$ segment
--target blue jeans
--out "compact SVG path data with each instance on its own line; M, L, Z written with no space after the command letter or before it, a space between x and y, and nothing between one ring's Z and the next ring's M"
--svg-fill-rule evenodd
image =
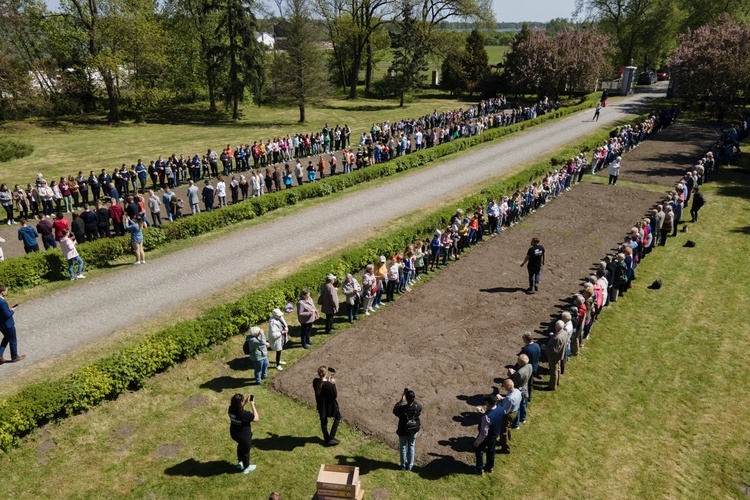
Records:
M3 335L3 339L0 343L0 357L2 357L7 345L10 344L11 360L18 358L17 343L17 339L15 326L2 330Z
M254 371L255 379L256 383L261 384L263 379L267 378L267 372L269 364L268 358L266 356L260 360L253 360L254 367Z
M415 448L416 434L411 436L399 436L400 459L401 469L405 469L412 470L414 464Z
M476 449L475 451L476 459L476 471L486 470L488 471L494 468L494 464L496 451L497 435L488 435ZM487 455L487 461L485 467L484 458L485 451Z
M78 273L79 275L83 273L84 266L84 262L80 256L68 259L68 267L69 273L71 280L75 278L76 274L74 272L74 263L78 263Z
M538 287L540 281L541 273L541 269L537 270L536 269L528 268L529 282L529 287L531 290L534 286Z
M519 410L515 419L513 423L512 427L519 427L521 422L526 421L527 405L527 398L522 396L522 399Z

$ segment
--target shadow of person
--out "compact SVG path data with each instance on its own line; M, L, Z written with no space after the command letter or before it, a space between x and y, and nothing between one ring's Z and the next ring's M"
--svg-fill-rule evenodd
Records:
M527 289L520 287L496 287L492 288L480 289L481 292L490 293L508 293L525 292Z
M216 392L222 392L225 390L234 390L248 387L255 380L247 377L242 377L220 376L206 382L200 385L200 388L212 390Z
M480 420L478 412L474 411L465 411L457 415L452 418L453 421L460 423L462 427L472 427L478 425Z
M484 399L487 394L483 393L481 394L477 394L469 396L465 395L461 395L455 396L458 400L466 402L469 406L480 406L484 404Z
M316 436L309 437L301 436L284 436L274 433L270 433L268 438L253 439L253 447L265 451L291 451L299 447L303 447L309 443L319 445L324 445L323 438Z
M461 437L452 437L446 440L442 440L438 441L438 445L450 447L453 451L460 452L474 452L474 438L467 436ZM477 423L478 425L478 418Z
M400 470L399 464L395 462L389 462L377 460L368 457L360 456L336 455L335 458L338 462L338 465L342 465L355 466L359 467L360 475L365 475L376 470Z
M423 466L419 468L417 472L420 478L430 480L437 480L452 474L474 474L474 468L470 465L459 461L450 455L443 455L435 453L429 453L428 455L435 458Z
M207 478L231 473L236 470L231 463L224 460L217 460L205 462L200 462L192 458L179 463L165 469L164 474L171 476L198 477Z
M254 366L252 360L247 356L242 356L227 362L227 366L232 370L237 371L243 371L252 370Z

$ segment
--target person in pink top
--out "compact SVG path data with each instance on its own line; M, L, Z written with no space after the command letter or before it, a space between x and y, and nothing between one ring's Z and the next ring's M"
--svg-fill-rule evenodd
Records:
M72 281L85 278L83 274L84 262L77 252L75 239L71 238L69 229L65 229L62 234L62 236L59 241L64 258L67 260L70 279ZM78 274L74 273L75 266L73 265L77 263L78 267Z

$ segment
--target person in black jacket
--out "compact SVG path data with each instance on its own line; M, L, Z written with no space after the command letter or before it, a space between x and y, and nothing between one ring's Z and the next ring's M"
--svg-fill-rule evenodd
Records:
M412 470L414 464L415 448L415 444L416 438L421 428L420 416L422 411L422 406L415 401L415 392L406 388L401 398L396 404L393 409L393 414L399 419L398 423L397 432L399 438L400 458L401 470Z
M334 446L340 443L335 437L340 421L341 417L337 400L337 392L335 378L334 379L335 370L329 368L325 366L320 366L318 370L318 377L313 380L313 387L315 391L316 404L320 419L324 442L328 446ZM334 420L329 433L328 428L328 419L333 418Z
M109 238L111 234L110 232L110 228L109 209L104 206L100 199L97 203L97 208L96 213L98 234L100 238Z
M236 468L243 471L246 474L256 470L256 465L250 463L250 452L252 444L252 432L251 423L259 421L259 416L255 405L253 396L243 398L242 394L237 393L232 397L228 413L230 420L230 435L233 440L237 442L237 452L238 462ZM253 411L248 411L244 409L248 401Z
M80 215L81 221L83 219L86 238L86 241L95 241L98 237L98 220L97 216L95 212L91 210L89 204L84 204L84 211Z
M691 222L698 222L698 212L706 202L705 196L697 185L693 190L693 202L690 211L691 218Z

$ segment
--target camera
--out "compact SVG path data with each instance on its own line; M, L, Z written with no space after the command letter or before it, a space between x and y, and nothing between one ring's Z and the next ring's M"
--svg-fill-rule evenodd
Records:
M408 387L406 388L405 388L403 393L404 393L405 396L409 391Z
M332 367L328 367L328 371L330 375L334 376L336 372L336 370Z

